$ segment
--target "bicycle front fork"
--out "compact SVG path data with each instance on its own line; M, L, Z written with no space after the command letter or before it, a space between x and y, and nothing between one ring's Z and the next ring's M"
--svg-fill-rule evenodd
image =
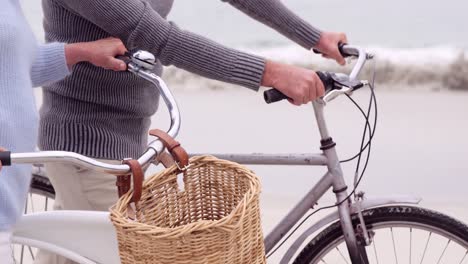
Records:
M360 229L356 231L352 222L352 218L350 208L351 202L350 198L347 198L348 195L344 187L342 191L334 191L339 201L347 200L341 203L338 207L340 218L341 227L343 232L344 237L351 261L354 264L369 264L365 246L369 242L368 238L366 241L367 233L364 237ZM365 224L362 219L363 228L358 225L358 228L362 228L366 232Z

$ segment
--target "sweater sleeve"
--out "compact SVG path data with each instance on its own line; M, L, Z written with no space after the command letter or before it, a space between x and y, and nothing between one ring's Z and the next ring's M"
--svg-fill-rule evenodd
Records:
M66 77L70 72L67 65L65 55L65 51L64 44L60 43L52 43L48 44L38 45L36 56L30 71L31 75L31 80L34 87L42 86L62 79Z
M290 10L279 0L222 0L223 2L227 2L256 20L265 24L279 32L283 35L305 48L310 49L316 45L320 39L321 31L317 29L296 15Z
M263 58L228 48L198 35L180 29L173 23L167 21L158 14L147 2L139 0L60 0L64 7L78 14L107 32L111 35L120 38L126 45L128 49L143 49L152 52L165 65L172 65L200 75L209 78L240 85L256 90L259 88L263 74L265 63Z

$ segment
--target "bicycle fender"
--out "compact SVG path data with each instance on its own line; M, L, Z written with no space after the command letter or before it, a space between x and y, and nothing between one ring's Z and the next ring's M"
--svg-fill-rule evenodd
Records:
M312 235L319 230L339 220L339 216L338 211L335 211L320 220L310 227L298 237L294 243L292 244L283 257L280 262L280 264L285 264L289 263L292 258L301 247L306 240ZM364 199L361 204L362 210L378 207L390 205L405 204L419 204L422 199L420 197L408 195L401 196L395 196L381 197L370 199ZM356 204L353 203L350 208L351 213L354 214L358 211Z

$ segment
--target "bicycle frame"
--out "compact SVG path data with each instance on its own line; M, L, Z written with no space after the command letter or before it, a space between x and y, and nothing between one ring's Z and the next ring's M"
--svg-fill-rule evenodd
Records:
M115 232L107 212L98 212L61 211L57 212L48 212L24 216L13 234L13 242L48 250L84 264L107 263L118 263L118 250ZM248 165L291 165L328 166L328 171L268 235L265 239L265 249L268 254L315 204L329 189L342 191L336 193L338 203L347 197L346 186L339 162L335 147L333 146L319 154L289 154L277 155L255 154L250 155L236 154L212 154L218 157ZM385 205L396 204L418 204L421 199L411 196L400 196L398 197L381 197L377 199L369 199L364 201L359 208L354 204L345 202L340 205L337 211L323 218L303 232L291 246L283 257L280 263L289 263L304 241L321 228L339 220L349 219L342 228L347 231L350 236L354 238L354 230L350 222L350 215L362 210ZM328 137L329 139L323 112L325 106L321 103L313 103L314 108L323 143ZM85 247L79 244L86 240ZM99 246L106 244L105 250ZM75 239L65 239L72 237Z
M324 218L304 232L290 248L280 263L288 263L302 243L313 233L322 227L340 219L346 242L353 263L360 263L356 238L351 220L351 215L359 211L373 207L391 204L412 203L418 203L419 199L412 197L389 197L378 200L366 200L357 207L351 200L346 201L348 194L346 185L334 143L329 134L324 115L325 102L319 99L313 103L315 116L321 137L321 148L323 152L319 154L256 155L214 154L215 156L245 164L327 166L328 171L317 183L273 230L265 239L266 254L270 252L328 190L332 189L336 196L338 206L336 212ZM82 264L105 263L119 263L117 242L115 232L107 212L63 211L57 212L47 212L24 216L15 229L13 236L13 242L44 249L64 256ZM40 153L12 154L12 162L17 163L50 162L67 161L96 170L114 174L128 174L129 168L125 165L109 165L74 153L62 152L42 152ZM160 78L144 71L137 67L129 65L131 71L159 86L162 95L171 112L171 127L168 134L175 137L180 127L180 116L177 106L169 90ZM361 49L345 46L352 53L356 53L358 60L350 76L355 79L367 59L367 54ZM139 160L140 164L145 164L156 156L163 148L160 142L156 140L151 143L147 151ZM103 253L102 245L108 245Z
M355 237L350 218L349 204L342 201L348 197L347 188L336 151L335 144L329 135L324 116L324 103L316 101L313 104L314 111L321 137L321 141L323 152L322 154L298 155L282 155L277 156L273 155L268 156L264 155L257 155L252 158L248 155L218 154L211 154L217 157L244 164L267 165L298 165L327 166L328 170L325 174L311 190L307 194L288 214L273 230L265 239L265 245L266 253L270 253L273 248L289 230L291 230L294 226L317 202L331 187L337 198L337 203L342 203L338 207L340 218L344 224L342 226L348 237L353 238ZM348 243L355 243L356 241L352 239Z
M337 220L341 220L343 232L347 238L346 242L349 250L355 248L356 243L354 229L351 223L351 214L358 212L351 200L348 202L341 202L348 197L347 187L336 150L335 144L329 135L324 116L324 106L323 102L317 101L313 103L314 111L321 137L321 147L324 153L312 154L289 154L275 155L255 154L251 155L235 154L209 154L221 158L248 165L295 165L318 166L327 166L328 170L312 189L310 190L265 238L265 249L267 254L271 252L274 248L281 240L304 216L318 201L325 193L332 189L335 194L338 206L337 213L331 215L325 218L326 220L303 233L300 237L288 251L281 261L281 263L288 263L304 241L317 230ZM366 203L360 206L364 209L379 206L393 204L415 204L419 203L420 199L416 197L410 196L403 197L381 197L380 200L366 200ZM351 258L356 257L359 255L351 256ZM359 254L356 250L355 254Z

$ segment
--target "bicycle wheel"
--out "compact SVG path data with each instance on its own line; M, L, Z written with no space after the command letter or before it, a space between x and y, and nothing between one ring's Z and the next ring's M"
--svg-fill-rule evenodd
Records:
M367 228L373 235L373 243L365 248L370 263L385 264L383 263L468 263L468 226L452 218L437 212L417 207L403 206L389 206L365 210L363 214ZM298 256L294 263L351 263L349 258L340 224L336 222L324 230L307 245ZM359 222L357 216L353 216L353 223L356 227Z
M31 180L30 189L26 203L25 208L25 214L30 213L45 211L51 210L52 203L55 198L55 190L43 171L42 166L34 165L33 168L32 178ZM31 263L34 261L37 249L28 246L20 245L13 246L14 256L16 263L27 264Z

